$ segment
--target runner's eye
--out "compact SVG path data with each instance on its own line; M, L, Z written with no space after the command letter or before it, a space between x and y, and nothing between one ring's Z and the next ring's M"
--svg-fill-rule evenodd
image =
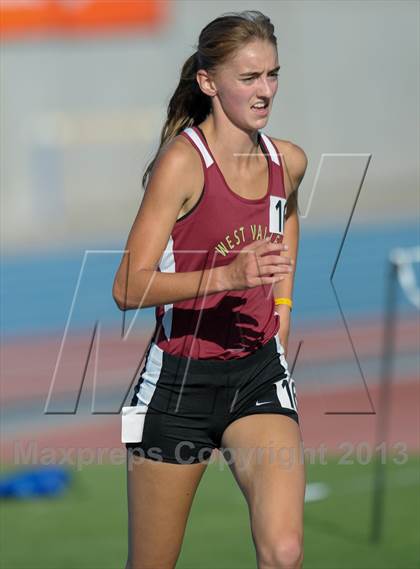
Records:
M245 82L249 82L256 78L254 77L247 77L249 78L244 78L243 81ZM273 77L277 79L279 74L277 73L273 73L268 76Z

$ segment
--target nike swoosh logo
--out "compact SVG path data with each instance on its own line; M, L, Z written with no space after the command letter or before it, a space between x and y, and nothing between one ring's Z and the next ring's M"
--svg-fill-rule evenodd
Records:
M272 401L261 402L257 401L256 404L256 406L262 405L263 404L272 403Z

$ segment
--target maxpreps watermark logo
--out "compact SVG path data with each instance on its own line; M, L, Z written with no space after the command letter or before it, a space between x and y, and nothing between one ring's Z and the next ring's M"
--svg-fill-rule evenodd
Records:
M407 464L408 458L408 450L406 442L397 442L388 446L381 444L378 448L366 442L355 444L345 441L332 450L324 442L316 447L290 447L276 445L272 440L267 446L249 447L221 448L203 447L199 448L191 441L180 441L174 449L175 464L191 464L199 462L205 464L217 464L220 471L234 464L237 471L245 470L252 464L275 464L286 470L291 470L297 465L327 465L332 461L339 465L370 465L379 455L382 465L391 462L397 465ZM160 447L150 447L147 452L137 446L135 452L129 451L122 447L56 447L40 446L37 441L15 441L13 448L15 465L67 465L79 470L92 465L110 464L116 466L124 464L131 470L137 464L141 464L146 458L161 462L167 460Z

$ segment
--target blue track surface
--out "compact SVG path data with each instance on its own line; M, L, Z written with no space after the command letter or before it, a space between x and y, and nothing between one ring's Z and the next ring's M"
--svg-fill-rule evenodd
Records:
M2 319L1 328L3 339L11 339L22 335L62 333L71 307L84 257L84 251L80 249L70 252L13 257L4 256L1 286ZM415 221L398 225L384 225L352 226L347 236L333 281L346 317L374 318L382 315L384 300L386 261L389 250L395 247L410 247L419 244L419 226ZM308 229L301 225L301 237L294 297L294 322L304 324L320 321L324 324L341 318L330 282L331 273L345 230L316 231ZM91 329L96 320L105 326L117 325L121 322L122 314L113 302L111 292L114 275L120 260L120 254L88 254L85 269L75 304L70 331ZM141 321L150 326L154 319L154 308L140 310ZM402 311L414 311L400 290L399 295L399 306ZM125 239L120 243L101 245L98 249L119 250L125 247ZM419 267L415 266L415 272L419 283ZM134 313L130 311L128 317L129 321Z

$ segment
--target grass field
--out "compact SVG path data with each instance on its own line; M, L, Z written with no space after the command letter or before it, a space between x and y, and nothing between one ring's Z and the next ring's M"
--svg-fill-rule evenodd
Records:
M369 543L373 465L340 465L336 458L328 457L325 464L312 464L307 467L308 483L322 482L328 485L330 493L324 500L307 502L305 509L305 554L304 569L319 569L418 569L420 565L420 482L419 456L410 455L406 464L398 465L388 458L384 532L382 543L374 546ZM125 466L95 465L74 472L73 483L63 497L22 502L1 502L1 569L123 569L125 564L127 528ZM216 463L209 465L196 495L177 569L256 569L256 561L250 531L246 504L227 466Z

